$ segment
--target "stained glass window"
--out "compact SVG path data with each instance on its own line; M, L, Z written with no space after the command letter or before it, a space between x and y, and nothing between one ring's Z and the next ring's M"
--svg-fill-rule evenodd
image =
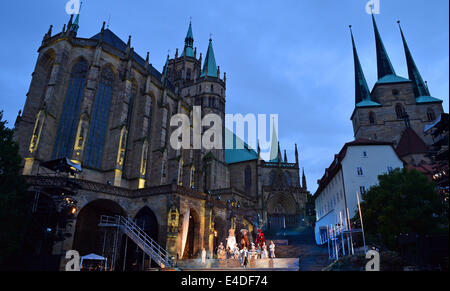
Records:
M107 129L111 101L113 89L114 75L111 68L107 68L102 71L101 77L96 94L93 106L91 122L87 142L84 163L87 166L96 168L100 168L102 159L103 151Z
M80 107L82 96L86 81L86 78L88 67L86 60L82 60L73 66L64 101L63 108L60 118L57 131L55 144L53 152L53 159L68 157L71 155L77 128Z

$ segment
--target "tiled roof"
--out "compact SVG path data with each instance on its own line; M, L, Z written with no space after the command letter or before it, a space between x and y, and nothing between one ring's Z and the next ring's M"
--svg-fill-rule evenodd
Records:
M425 153L428 151L427 147L425 143L417 134L413 129L408 127L403 133L401 137L397 147L397 151L401 157L412 154Z
M123 41L115 34L109 29L105 29L103 33L103 41L108 44L117 49L120 51L125 52L127 48L127 44ZM133 54L133 59L139 64L144 67L145 67L145 59L140 56L135 52ZM159 71L152 66L151 69L151 74L159 80L161 81L162 75ZM101 33L97 34L90 38L92 39L99 40L101 36ZM173 90L174 90L174 86L169 82L168 83L168 87Z

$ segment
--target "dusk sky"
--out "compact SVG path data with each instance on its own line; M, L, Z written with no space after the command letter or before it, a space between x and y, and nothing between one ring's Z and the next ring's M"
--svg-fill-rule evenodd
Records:
M192 17L193 32L198 53L206 54L208 39L212 35L216 60L222 73L227 72L227 113L279 114L279 137L282 150L287 149L289 161L294 161L294 142L299 146L301 167L305 168L309 191L314 192L317 187L317 182L343 144L353 139L353 131L350 119L354 106L354 73L352 49L348 25L352 24L356 43L364 72L371 89L376 80L376 57L374 37L371 19L364 9L368 0L289 0L269 1L265 0L217 1L212 0L168 1L123 1L83 0L78 37L89 38L99 32L103 21L110 19L110 29L126 42L128 35L132 35L132 45L143 58L149 50L151 63L161 72L169 49L172 58L177 47L182 51L190 17ZM449 111L449 0L381 0L380 14L376 16L381 35L394 67L398 75L407 77L407 70L401 38L396 21L400 20L410 48L423 78L427 80L432 96L442 99L444 110ZM0 50L0 67L1 109L12 128L18 112L23 108L42 38L52 23L54 34L60 32L69 18L65 11L66 0L49 0L3 1L0 11L0 28L2 39Z

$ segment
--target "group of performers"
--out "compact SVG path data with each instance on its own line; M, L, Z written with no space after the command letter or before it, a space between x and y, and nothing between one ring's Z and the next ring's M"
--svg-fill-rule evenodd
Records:
M230 229L228 238L226 238L226 248L222 242L221 242L217 250L217 255L218 259L235 259L240 261L241 266L246 267L250 259L260 259L275 258L275 245L273 241L269 242L271 243L267 247L264 235L261 228L260 230L259 228L256 240L256 244L252 242L250 243L248 236L248 230L245 229L241 230L242 236L239 244L237 243L234 229Z

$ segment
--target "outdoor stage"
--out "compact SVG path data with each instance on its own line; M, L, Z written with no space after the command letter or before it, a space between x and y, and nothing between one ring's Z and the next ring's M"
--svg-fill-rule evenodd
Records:
M206 260L206 262L202 264L201 259L185 260L179 260L177 263L177 267L183 271L299 271L299 258L276 258L274 259L254 259L250 260L246 268L241 266L238 260L232 259L223 260L213 259Z

